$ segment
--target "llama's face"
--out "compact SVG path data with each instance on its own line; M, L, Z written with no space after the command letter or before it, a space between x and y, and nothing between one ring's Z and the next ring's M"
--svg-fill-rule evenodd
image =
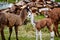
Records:
M11 10L10 8L11 11L15 10L16 7L14 6L12 6Z
M45 12L44 11L44 16L47 17L48 17L47 13Z
M10 9L11 12L14 12L16 10L17 6L18 5L13 5Z
M28 14L27 17L30 18L31 18L31 15L32 13L29 6L27 6L27 10Z
M47 11L44 11L43 13L46 18L49 16Z
M27 8L29 9L28 14L28 18L31 18L32 14L35 14L37 12L37 8L35 7L31 7L33 8Z
M31 13L32 12L28 11L28 16L26 17L31 18Z

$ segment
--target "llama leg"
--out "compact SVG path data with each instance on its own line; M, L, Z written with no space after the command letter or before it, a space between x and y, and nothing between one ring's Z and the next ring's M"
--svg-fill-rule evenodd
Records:
M4 31L3 30L4 28L1 29L1 34L2 40L5 40Z
M16 40L18 40L18 26L15 26L15 30L16 36Z
M54 27L54 30L53 28L55 36L57 37L56 31L56 27Z
M58 26L57 29L57 33L60 38L59 30L58 32Z
M56 32L55 34L58 36L60 36L59 32L58 32L58 23L53 24L55 25L54 30ZM58 33L56 34L56 33ZM58 34L58 35L57 34Z
M41 29L39 33L40 37L40 40L42 40L42 36Z
M4 31L4 25L1 24L0 26L1 30L0 29L1 33L1 36L2 40L5 40Z
M9 32L10 34L8 40L10 40L10 39L12 32L12 28L9 28Z
M36 40L38 40L38 30L36 28Z
M52 31L51 33L50 31L51 39L49 40L54 40L54 31Z
M53 25L49 26L46 27L49 29L51 38L50 39L50 40L54 40L54 36Z
M60 35L58 29L58 23L56 26L56 30L59 37L60 37Z

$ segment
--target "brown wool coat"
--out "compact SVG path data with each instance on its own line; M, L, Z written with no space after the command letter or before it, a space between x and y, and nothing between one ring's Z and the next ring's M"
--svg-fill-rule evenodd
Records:
M41 20L40 19L37 23L36 21L36 28L39 30L47 26L50 30L52 27L51 27L53 22L52 21L50 18L45 18Z

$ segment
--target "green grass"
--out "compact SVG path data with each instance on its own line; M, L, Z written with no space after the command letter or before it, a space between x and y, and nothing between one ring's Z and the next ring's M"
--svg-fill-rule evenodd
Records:
M32 25L31 25L31 23L28 23L27 25L22 25L22 26L19 26L19 29L18 29L19 31L18 31L18 38L19 38L19 40L35 40L36 38L35 38L35 29L33 29ZM42 34L44 35L42 37L43 37L43 40L50 40L50 34L47 28L42 29ZM8 30L9 30L8 27L5 27L4 32L5 33L5 38L6 38L6 40L8 40L9 32ZM13 32L12 32L11 40L16 40L16 37L15 37L15 32L13 27ZM44 18L44 16L36 16L35 19L37 21L37 20L40 20ZM59 37L55 37L55 40L60 40L60 38ZM1 36L0 36L0 40L1 40ZM60 26L60 25L59 25ZM60 28L60 27L59 28ZM59 29L60 30L60 29Z

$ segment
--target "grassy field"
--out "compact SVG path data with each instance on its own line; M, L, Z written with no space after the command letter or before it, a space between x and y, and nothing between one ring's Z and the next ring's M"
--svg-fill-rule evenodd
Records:
M31 23L29 23L26 25L19 26L19 29L18 34L19 40L35 40L36 39L35 36L35 31L32 26ZM50 34L47 28L43 28L45 29L42 29L43 39L44 40L50 40ZM5 27L4 31L6 39L7 40L8 40L9 33L8 29L9 31L8 27ZM11 35L11 40L16 40L15 36L15 32L13 27L12 37ZM36 16L35 19L36 21L39 20L43 19L45 17L43 16ZM60 38L59 37L55 37L55 40L60 40ZM1 36L0 35L0 40L1 40Z

